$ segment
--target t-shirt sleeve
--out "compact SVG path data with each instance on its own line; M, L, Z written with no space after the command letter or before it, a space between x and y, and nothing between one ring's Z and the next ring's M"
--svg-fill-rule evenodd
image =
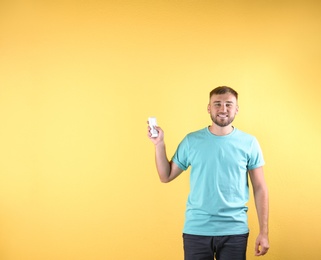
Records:
M251 147L250 154L248 164L248 170L250 170L263 166L265 163L263 156L263 154L260 146L256 138L254 138Z
M175 153L172 158L172 161L176 164L177 164L180 169L185 170L189 167L188 152L188 140L186 136L179 145Z

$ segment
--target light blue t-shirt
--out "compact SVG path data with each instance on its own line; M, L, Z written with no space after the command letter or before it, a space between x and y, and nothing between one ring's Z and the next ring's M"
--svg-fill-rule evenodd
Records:
M247 217L247 203L249 198L248 175L247 171L264 165L264 159L259 145L256 138L235 128L230 134L223 136L217 136L212 134L207 127L198 131L188 134L179 145L172 159L181 169L185 170L191 165L190 180L190 193L188 197L186 208L185 221L183 232L187 234L215 236L234 235L249 233Z

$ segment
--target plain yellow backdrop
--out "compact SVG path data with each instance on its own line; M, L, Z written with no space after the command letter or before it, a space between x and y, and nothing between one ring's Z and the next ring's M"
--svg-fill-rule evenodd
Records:
M239 92L240 110L234 125L258 138L263 150L266 162L265 171L270 194L270 253L263 259L280 260L301 259L320 260L321 206L320 118L321 20L321 4L317 1L190 1L149 1L145 0L117 1L0 1L0 260L7 260L152 260L182 260L183 253L181 236L186 198L188 193L189 170L171 184L160 184L155 170L153 145L146 136L146 121L149 116L156 116L165 133L168 154L170 158L177 145L188 132L200 129L211 123L206 110L209 91L220 85L229 85ZM252 195L249 205L249 224L251 230L248 249L248 259L254 259L254 243L258 230Z

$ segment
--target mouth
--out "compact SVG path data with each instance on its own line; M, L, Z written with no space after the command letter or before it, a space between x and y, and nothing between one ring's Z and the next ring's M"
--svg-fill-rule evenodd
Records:
M217 116L220 118L227 118L229 116L226 114L218 114Z

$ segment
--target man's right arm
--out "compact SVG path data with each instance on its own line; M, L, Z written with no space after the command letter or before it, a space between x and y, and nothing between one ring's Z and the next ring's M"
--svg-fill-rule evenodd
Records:
M156 127L156 128L158 132L158 137L152 138L150 132L150 127L148 127L148 135L151 141L154 143L155 147L155 156L156 166L160 180L164 183L168 183L174 179L184 171L178 167L174 162L168 160L166 152L166 148L164 140L164 134L163 130L159 127Z

